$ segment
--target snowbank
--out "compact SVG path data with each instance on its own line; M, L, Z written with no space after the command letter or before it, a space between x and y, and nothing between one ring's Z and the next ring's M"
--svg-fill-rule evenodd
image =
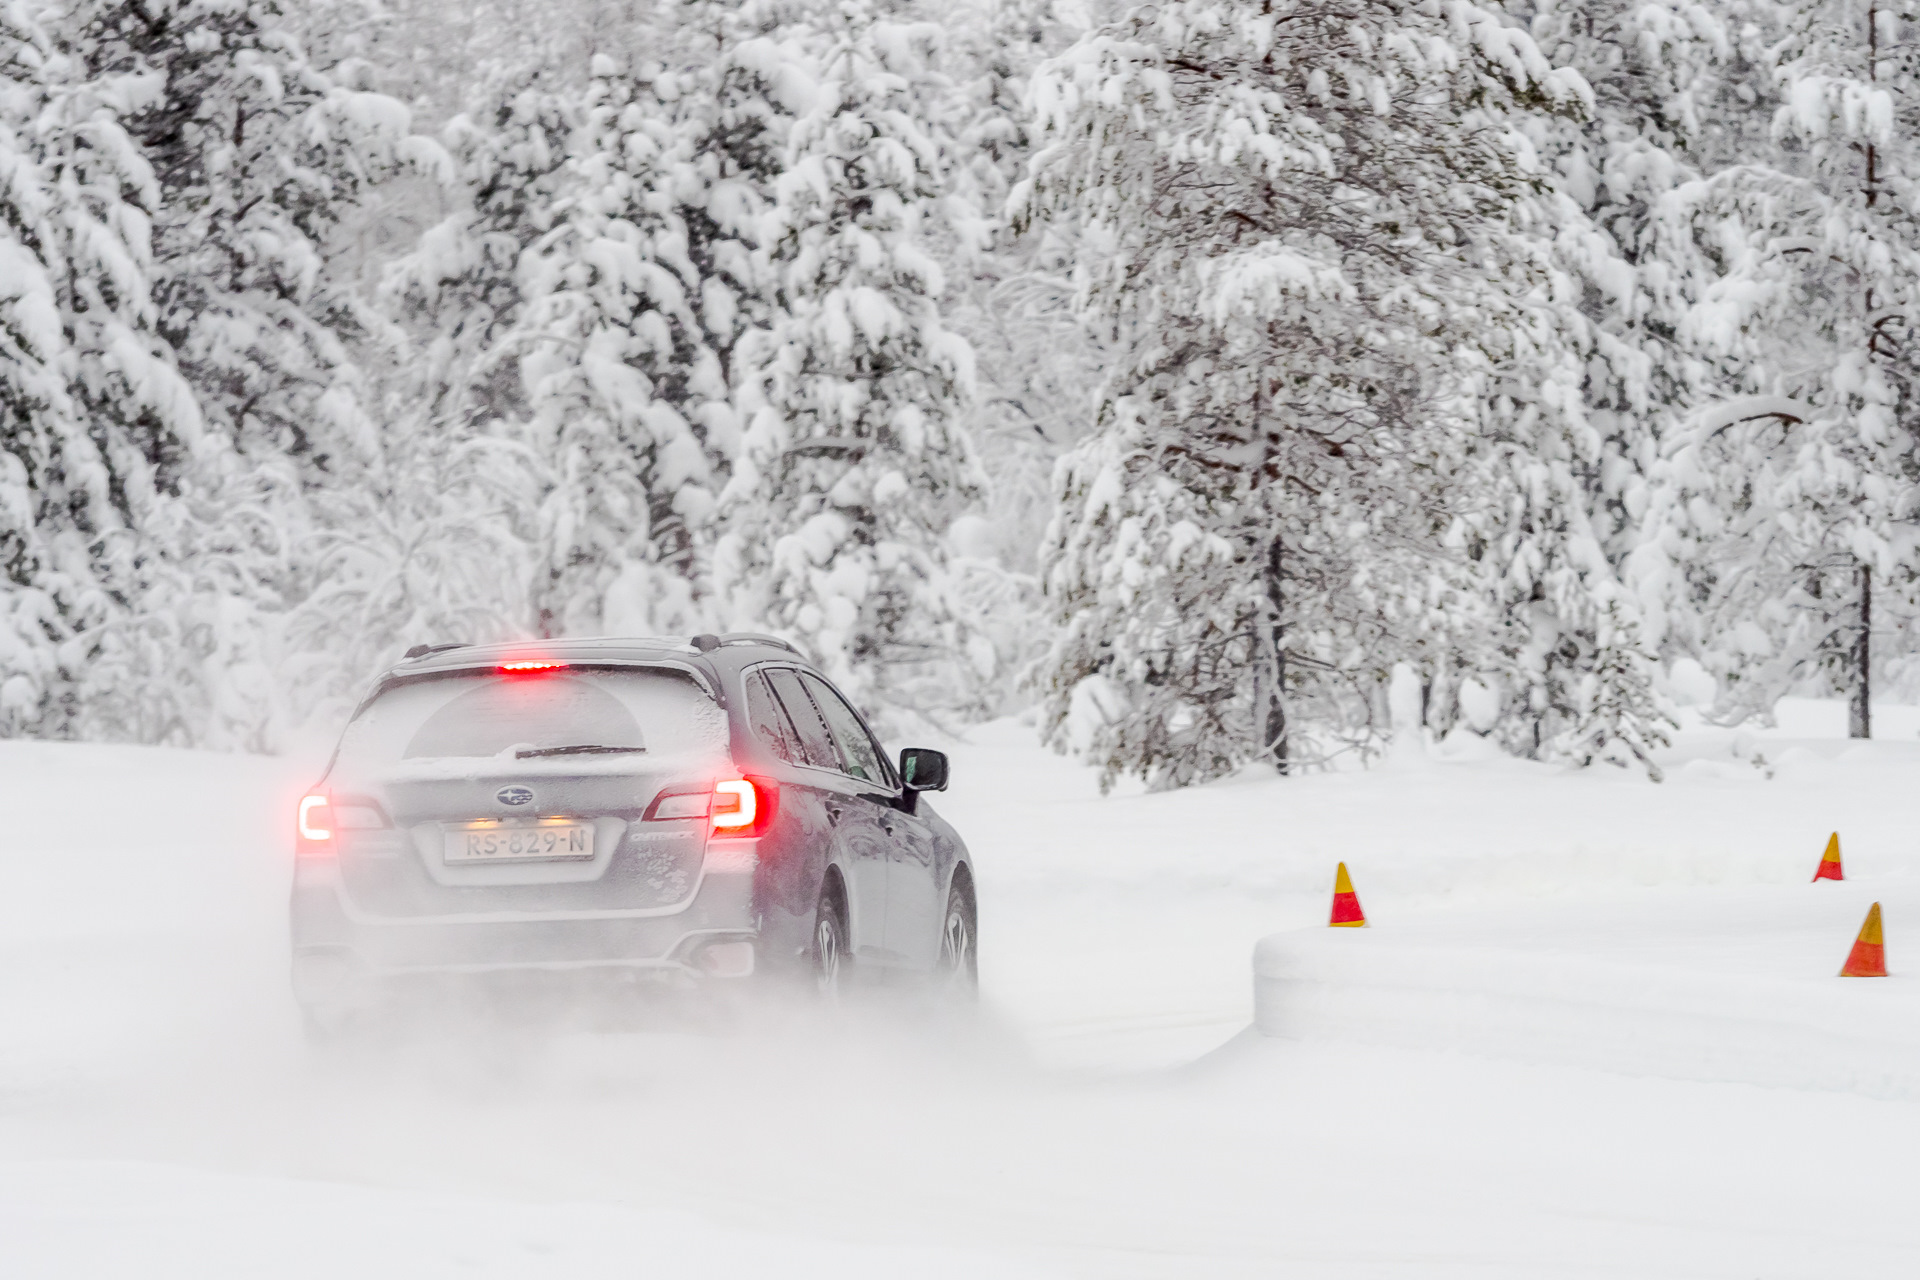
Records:
M1842 980L1835 976L1872 897L1884 898L1892 930L1890 952L1900 964L1898 922L1913 922L1907 954L1920 959L1920 886L1848 884L1642 894L1396 920L1379 918L1366 930L1307 928L1261 939L1254 954L1255 1025L1269 1036L1435 1049L1665 1077L1857 1092L1873 1097L1920 1098L1920 979Z

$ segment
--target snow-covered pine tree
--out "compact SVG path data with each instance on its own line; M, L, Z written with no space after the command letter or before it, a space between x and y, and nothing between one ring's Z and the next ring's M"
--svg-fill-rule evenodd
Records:
M942 315L976 354L976 390L965 420L986 481L976 510L956 521L951 539L954 597L975 636L973 670L983 709L1005 712L1025 702L1018 677L1044 650L1050 633L1039 593L1038 550L1052 511L1051 473L1059 455L1085 433L1102 352L1072 308L1071 264L1075 243L1073 226L1053 221L1017 233L1006 216L1006 197L1025 173L1033 150L1025 95L1034 68L1072 43L1080 32L1060 21L1050 0L993 0L977 6L949 6L941 15L948 32L942 51L949 97L941 117L956 122L944 135L952 183L931 243L949 282Z
M385 326L361 350L379 392L384 441L358 481L317 496L325 530L315 538L329 571L292 620L297 642L316 640L334 615L356 618L354 658L340 669L369 669L413 643L484 640L538 632L535 586L551 581L539 551L548 457L527 435L535 410L522 376L521 356L544 340L531 319L522 261L561 221L575 175L569 161L587 92L554 89L553 50L533 40L512 63L484 61L439 135L449 162L432 187L393 194L440 210L408 252L384 265L377 294Z
M1030 508L1045 507L1051 460L1084 433L1101 353L1072 310L1076 226L1057 220L1016 229L1007 215L1007 198L1026 173L1035 148L1026 95L1035 68L1070 45L1081 32L1059 21L1049 0L993 0L977 9L960 8L951 19L957 34L947 42L952 104L947 113L959 123L946 135L954 188L941 246L953 284L947 306L951 322L975 348L981 382L971 417L977 445L991 472L988 511L1015 519L1001 537L1023 568L1031 569L1041 527ZM1031 485L1036 503L1002 491Z
M301 702L313 705L352 694L365 673L391 661L410 644L491 640L531 632L532 516L540 500L538 460L517 433L528 411L507 337L521 313L518 267L522 252L549 228L570 125L563 100L513 76L475 89L475 113L457 115L441 130L449 161L430 191L453 207L383 272L377 298L385 321L356 349L380 398L375 409L385 428L349 483L310 494L316 585L287 620L289 649L296 653L329 650L329 662L290 674L308 681Z
M0 736L82 736L155 740L179 736L174 708L162 691L141 689L133 676L155 657L136 623L155 574L168 555L166 497L199 439L199 413L156 336L148 282L147 219L159 199L152 174L121 126L120 114L152 88L139 68L91 76L25 4L10 2L0 9L0 363Z
M1555 63L1579 72L1592 88L1586 111L1576 114L1537 113L1518 119L1555 182L1533 199L1526 227L1537 238L1544 282L1526 325L1513 328L1514 357L1483 398L1486 438L1501 450L1513 501L1485 532L1490 585L1504 616L1497 671L1474 673L1507 694L1497 735L1518 753L1584 759L1597 726L1589 708L1626 705L1646 711L1631 740L1658 745L1668 721L1651 692L1654 651L1691 633L1658 547L1642 537L1654 500L1661 443L1706 391L1704 365L1678 337L1695 280L1676 271L1670 239L1691 234L1684 218L1675 218L1673 193L1719 162L1753 111L1739 96L1743 72L1722 18L1703 6L1640 5L1623 0L1575 4L1510 5ZM1452 719L1452 697L1430 698L1430 726L1444 730ZM1441 671L1435 692L1458 675Z
M1725 398L1698 413L1675 451L1672 500L1664 507L1666 537L1702 609L1698 632L1708 667L1721 677L1721 715L1769 714L1777 696L1808 680L1829 680L1852 694L1851 734L1868 737L1874 606L1892 599L1910 610L1920 552L1920 452L1916 448L1916 308L1920 295L1920 16L1907 0L1788 0L1760 13L1772 21L1746 34L1753 58L1770 68L1777 86L1772 148L1716 173L1686 192L1695 270L1711 282L1688 319L1688 337L1713 359Z
M528 405L532 445L550 472L539 517L541 560L532 592L542 634L596 634L609 630L667 635L701 629L697 587L714 496L714 461L703 433L709 406L728 406L729 388L694 307L700 288L675 187L694 159L687 132L679 131L660 91L663 76L673 97L672 73L656 67L629 68L598 55L570 162L570 192L551 230L523 258L524 315L514 335Z
M455 114L440 132L454 171L443 179L440 192L451 208L421 234L417 245L384 268L379 291L383 312L397 328L388 337L394 366L388 380L402 383L438 431L469 435L499 423L524 421L530 414L511 335L523 316L520 270L522 254L553 229L578 102L543 88L515 71L476 91L470 110Z
M1097 30L1039 74L1033 95L1044 143L1023 201L1028 216L1081 219L1080 298L1087 317L1125 344L1104 394L1098 434L1067 459L1046 552L1046 584L1062 634L1042 667L1043 715L1051 741L1080 749L1112 777L1134 772L1158 787L1202 780L1262 756L1279 765L1329 752L1328 730L1368 730L1396 659L1431 669L1467 635L1489 632L1466 553L1464 526L1492 478L1468 447L1473 369L1489 363L1482 336L1512 318L1509 263L1530 256L1509 238L1511 209L1538 189L1511 134L1516 113L1577 103L1579 81L1552 71L1528 37L1472 3L1351 5L1314 0L1259 8L1216 0L1178 0Z
M0 565L6 573L0 595L0 733L57 736L73 721L72 670L61 649L72 636L97 621L102 596L90 547L93 529L68 523L67 511L108 508L104 470L71 400L71 356L55 288L66 272L52 224L57 193L40 164L34 131L46 109L55 52L23 2L0 7L0 68L6 88L0 102L0 328L0 402L5 448L0 454Z
M1638 524L1621 518L1631 502L1645 503L1646 479L1634 464L1649 461L1650 445L1635 419L1615 417L1587 396L1607 393L1607 378L1593 367L1622 349L1575 309L1579 279L1557 269L1550 243L1537 266L1547 282L1538 295L1478 338L1490 359L1462 363L1482 370L1473 403L1461 415L1479 424L1470 453L1486 485L1476 509L1464 514L1460 530L1478 581L1477 593L1494 606L1493 618L1454 639L1433 680L1450 702L1464 673L1496 688L1504 695L1495 733L1508 749L1534 758L1637 764L1658 780L1651 749L1664 745L1673 722L1655 691L1655 657L1647 644L1639 603L1624 587L1619 559L1633 548ZM1566 218L1563 227L1580 227L1579 214L1551 195L1542 204Z
M736 400L730 413L709 401L704 425L711 445L730 458L739 448L741 397L751 403L758 373L742 343L750 334L768 330L778 309L776 274L760 244L767 211L772 207L793 120L815 100L812 60L804 44L804 4L793 0L682 0L672 30L672 115L687 158L669 188L687 232L688 256L700 278L696 306L710 347Z
M305 554L314 566L316 584L286 620L287 648L296 655L325 653L325 661L294 661L284 673L303 708L343 712L360 692L368 673L394 662L412 643L488 641L526 635L534 554L526 519L538 502L537 467L525 443L503 433L467 432L434 417L429 401L407 399L404 383L396 383L380 410L387 425L380 451L361 465L352 484L331 487L310 496L317 529Z
M552 227L572 126L570 103L514 70L474 89L470 112L457 113L441 131L449 168L427 192L452 206L409 251L384 267L377 298L385 322L359 346L386 430L351 482L312 494L317 585L289 618L290 647L297 652L333 647L305 701L348 692L357 679L414 643L487 640L532 633L531 589L541 464L521 434L530 412L511 338L523 312L519 268L522 254Z
M155 292L163 326L211 424L262 467L287 459L310 482L344 465L367 443L370 423L355 403L355 370L346 342L359 335L360 316L327 273L327 238L346 207L415 145L404 106L365 88L364 71L350 66L333 71L308 61L275 0L91 0L80 41L95 69L144 68L156 77L155 93L128 116L127 127L153 169L163 197L155 219Z
M551 479L570 465L586 485L550 489L531 540L541 544L530 629L684 631L704 626L696 593L705 573L709 538L699 500L739 443L736 383L752 381L735 368L735 349L746 335L766 329L773 311L771 274L756 244L795 109L811 99L805 60L781 33L792 6L773 0L744 4L692 0L661 11L648 52L659 59L631 73L609 56L578 93L540 87L559 78L555 57L530 54L510 71L510 86L481 111L455 116L444 132L462 171L457 206L387 280L412 344L425 347L437 419L460 420L468 433L511 422ZM631 331L623 361L645 379L647 404L595 375L622 328ZM610 268L604 251L624 245L640 255ZM556 545L565 529L576 539L610 539L605 547ZM599 355L588 361L582 329L598 334ZM707 469L675 470L675 458L705 460Z
M315 490L349 483L379 445L351 344L362 333L362 311L330 269L329 236L365 187L403 161L423 159L402 104L366 89L364 66L321 67L307 57L276 0L85 0L70 16L76 53L95 76L139 71L150 77L148 92L127 100L124 124L160 191L152 222L152 287L158 330L194 392L215 447L182 477L177 569L152 595L142 624L163 638L169 665L141 681L150 687L198 685L203 702L184 735L210 745L264 746L298 713L281 696L280 620L316 585L314 518L306 500Z
M861 2L836 4L820 18L817 99L794 123L764 241L778 275L780 310L762 351L763 396L724 496L729 528L716 553L716 573L735 621L784 630L806 645L863 706L936 714L966 698L949 665L967 652L948 593L946 534L978 481L961 417L970 385L971 351L943 325L938 303L946 282L923 243L923 223L943 191L942 153L927 106L936 97L924 59L937 28L889 20Z

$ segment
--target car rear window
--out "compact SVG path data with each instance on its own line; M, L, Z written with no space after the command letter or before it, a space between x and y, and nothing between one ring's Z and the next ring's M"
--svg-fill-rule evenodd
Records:
M423 758L496 755L511 746L538 749L570 744L596 744L644 751L646 743L637 717L613 692L588 678L570 675L481 679L429 715L411 737L402 753L403 758Z
M640 749L648 756L722 750L726 744L725 714L690 676L668 669L625 668L573 668L535 675L504 675L487 671L436 676L392 686L366 705L347 727L338 753L341 765L359 769L415 760L491 757L568 746L591 745Z

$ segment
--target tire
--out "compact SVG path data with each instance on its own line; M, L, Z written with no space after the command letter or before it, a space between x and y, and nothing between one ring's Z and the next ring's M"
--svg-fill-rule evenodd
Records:
M850 961L847 944L849 938L844 901L836 883L829 883L823 890L816 912L810 951L810 973L813 991L817 998L830 1003L838 1002L846 986L848 965Z
M978 963L977 911L970 884L957 876L950 889L945 910L942 915L939 957L936 968L936 983L945 996L958 1002L971 1003L978 998Z

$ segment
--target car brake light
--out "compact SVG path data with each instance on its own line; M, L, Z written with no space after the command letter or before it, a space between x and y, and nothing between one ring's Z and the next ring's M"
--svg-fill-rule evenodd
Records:
M301 799L298 808L297 828L300 838L305 841L327 841L333 839L332 816L329 798L323 794L310 794Z
M557 660L524 660L500 663L496 669L500 675L518 675L538 673L565 669L569 666L568 662Z
M708 787L670 791L657 796L645 813L644 820L653 821L709 818L713 835L729 838L745 838L761 835L773 817L778 791L778 785L771 780L738 778L719 781Z
M336 816L330 797L325 792L305 795L298 803L296 821L296 855L300 860L334 858Z
M754 783L743 779L718 781L714 786L712 798L712 824L716 831L733 831L754 826L760 807Z

